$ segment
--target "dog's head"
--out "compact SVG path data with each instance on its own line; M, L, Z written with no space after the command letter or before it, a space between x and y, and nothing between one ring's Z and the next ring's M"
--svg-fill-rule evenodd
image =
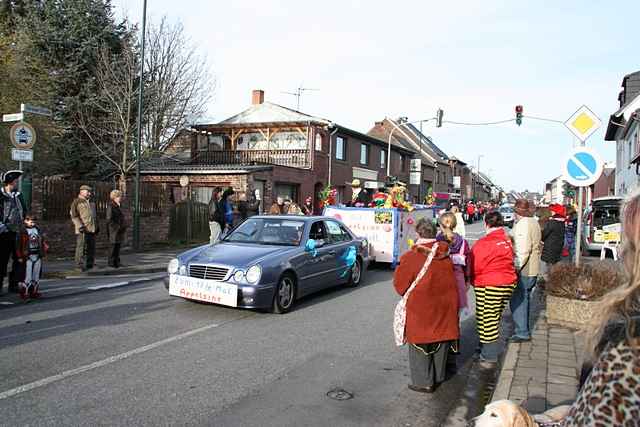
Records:
M467 425L479 427L536 427L537 425L527 411L519 405L508 400L500 400L486 405L483 413L474 419Z

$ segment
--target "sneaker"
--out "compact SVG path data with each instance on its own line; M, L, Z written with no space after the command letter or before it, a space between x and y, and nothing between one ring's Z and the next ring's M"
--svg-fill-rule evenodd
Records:
M24 301L25 301L29 298L27 290L28 290L26 285L22 283L20 283L18 287L19 289L18 288L19 297Z
M436 388L435 384L434 386L428 386L424 387L416 386L412 384L409 384L408 387L410 390L421 393L433 393Z

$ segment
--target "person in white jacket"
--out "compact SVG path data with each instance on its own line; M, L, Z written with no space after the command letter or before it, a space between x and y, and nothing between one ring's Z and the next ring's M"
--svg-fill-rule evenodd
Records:
M515 258L514 262L518 276L518 282L511 299L510 306L515 327L514 334L509 340L513 342L523 342L530 341L531 337L529 317L530 294L536 284L540 267L541 245L541 231L537 220L532 217L532 212L528 201L524 199L518 199L514 208L516 220L513 231Z
M465 227L464 220L463 216L458 207L458 206L455 205L451 207L450 212L455 215L456 221L456 226L454 230L453 231L458 234L462 237L465 238Z

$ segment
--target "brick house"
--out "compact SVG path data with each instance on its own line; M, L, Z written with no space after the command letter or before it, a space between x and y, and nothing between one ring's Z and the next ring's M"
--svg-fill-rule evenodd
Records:
M301 204L308 195L314 198L314 206L318 207L318 193L329 183L338 190L338 200L343 202L351 199L351 181L356 178L373 189L386 180L386 143L372 136L363 134L328 120L308 115L264 100L264 92L256 89L252 94L252 106L246 110L218 123L194 125L188 132L181 132L179 136L190 140L190 144L177 144L182 150L174 150L148 162L142 168L143 180L169 184L172 188L174 202L181 200L186 194L179 184L180 176L187 176L192 199L207 202L214 186L233 187L236 191L243 192L250 188L258 189L262 195L262 210L267 210L279 195ZM405 147L393 144L392 149L390 174L408 182L410 160L416 153Z

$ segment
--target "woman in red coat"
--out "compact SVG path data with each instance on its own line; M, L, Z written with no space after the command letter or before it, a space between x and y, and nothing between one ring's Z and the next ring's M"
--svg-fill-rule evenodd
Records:
M490 363L495 363L497 358L499 331L503 310L509 301L514 290L517 279L514 266L514 252L511 240L503 228L504 224L502 215L496 211L492 211L485 216L486 235L475 243L471 252L471 275L476 297L476 319L480 345L480 361Z
M407 298L405 335L409 346L409 358L411 377L410 389L419 392L430 393L434 391L438 384L444 382L448 350L459 339L458 295L453 266L448 253L448 244L444 242L436 242L436 226L423 218L416 223L416 231L419 237L415 245L400 258L400 262L394 275L394 287L401 296L405 294L425 264L430 253L435 249L435 254L427 271Z

